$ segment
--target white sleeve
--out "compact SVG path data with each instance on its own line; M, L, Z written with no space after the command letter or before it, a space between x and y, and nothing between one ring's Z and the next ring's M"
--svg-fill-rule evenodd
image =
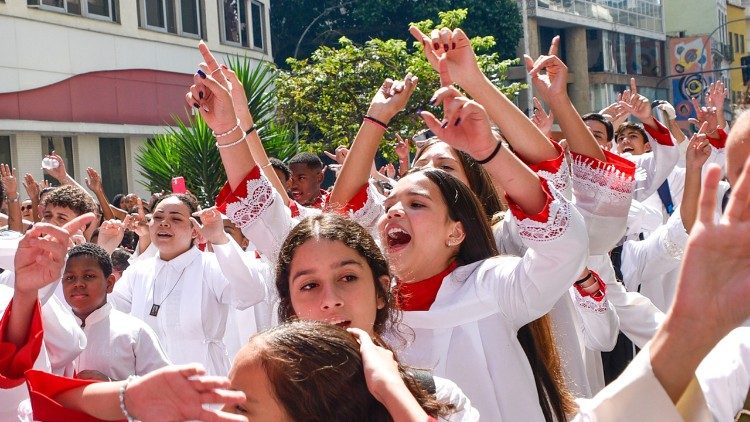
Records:
M456 422L473 422L481 420L478 410L473 407L470 400L454 382L434 375L433 379L435 384L435 398L442 403L452 404L454 407L454 412L442 418L443 421Z
M623 281L628 291L637 291L640 284L650 282L654 280L660 280L663 275L678 268L687 242L688 236L681 219L679 210L677 208L666 223L662 225L645 240L633 241L628 241L623 245L621 266Z
M222 245L213 245L214 253L223 275L228 281L231 288L232 305L237 309L242 310L260 303L268 297L270 288L276 288L272 284L273 280L268 279L267 262L255 259L250 259L237 243L230 237L229 242Z
M46 303L41 308L42 323L44 328L44 344L49 356L52 371L61 370L69 364L85 349L87 341L85 334L78 325L73 315L60 301L55 295L52 295Z
M666 392L654 375L651 365L649 346L641 351L620 376L591 399L578 399L579 411L572 421L581 422L602 422L628 420L637 421L682 422L683 418Z
M642 348L654 335L659 327L666 317L650 300L641 294L636 292L628 292L622 284L613 280L605 280L607 287L607 298L614 307L618 315L620 324L620 330L637 346Z
M132 305L133 288L132 284L137 276L136 269L138 267L133 265L127 268L122 274L121 278L116 282L112 292L108 295L107 300L112 304L113 308L126 314L130 314ZM137 266L143 265L142 263Z
M543 223L527 218L517 222L519 234L528 248L521 259L505 257L488 260L478 268L477 287L483 296L497 300L502 312L519 327L549 312L562 295L565 294L582 270L588 255L588 239L583 218L578 211L553 188L551 188L552 200L547 204L548 214L547 221Z
M262 173L258 179L247 179L247 196L238 201L227 204L226 215L242 232L245 237L253 243L259 252L275 263L282 245L288 234L297 222L292 218L290 210L283 202L282 198Z
M650 139L650 144L652 148L652 152L630 157L627 157L635 162L642 173L641 177L636 177L636 183L634 199L642 201L652 195L666 179L669 174L677 164L680 152L678 147L662 145L648 135Z
M154 370L170 365L171 363L163 350L153 329L144 322L138 320L140 327L137 333L134 346L135 366L135 375L142 376Z
M619 331L619 319L617 314L605 296L605 298L598 302L589 296L583 297L575 287L571 287L569 291L580 322L581 337L586 348L595 351L611 351L614 347L616 343Z

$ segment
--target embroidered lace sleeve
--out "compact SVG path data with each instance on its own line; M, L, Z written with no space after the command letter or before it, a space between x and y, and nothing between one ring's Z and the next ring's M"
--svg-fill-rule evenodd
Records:
M541 186L547 197L546 204L542 211L535 215L527 215L511 198L506 195L510 211L516 222L518 233L522 240L527 241L546 241L553 240L563 235L568 227L571 209L571 204L566 200L562 196L552 185L552 183L542 178L541 181Z
M605 150L606 162L580 154L572 153L572 173L573 195L576 209L584 216L589 237L590 254L595 255L606 253L623 237L626 228L628 213L633 196L633 192L635 185L635 163Z
M11 388L16 387L24 383L24 373L28 370L32 368L40 352L43 338L43 333L41 311L38 300L34 308L31 322L27 336L27 342L18 349L14 344L8 342L6 337L7 327L10 317L10 313L13 305L12 300L6 309L0 322L0 388Z
M530 163L526 162L527 166L541 177L551 182L555 189L562 193L565 198L570 199L571 192L570 179L570 170L565 159L565 153L563 149L558 143L553 140L552 142L558 153L557 157L553 159L544 161L537 163Z
M377 227L377 223L379 219L385 212L383 207L384 197L377 190L373 184L368 182L368 184L364 185L358 192L346 205L344 209L345 213L353 220L368 230L376 241L379 239Z
M226 197L224 202L220 204L217 198L217 204L220 210L225 213L230 220L241 229L251 224L260 218L261 214L271 206L275 199L273 187L267 179L259 173L261 172L256 165L251 171L240 186L236 190Z

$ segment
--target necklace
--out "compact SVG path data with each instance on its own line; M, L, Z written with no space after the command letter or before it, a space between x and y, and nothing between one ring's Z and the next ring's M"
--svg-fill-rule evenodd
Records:
M149 313L149 315L156 317L157 316L161 306L168 298L172 293L181 279L189 264L185 266L170 290L167 294L161 301L159 304L153 303ZM156 280L154 280L154 284L152 286L152 298L155 297L155 290Z

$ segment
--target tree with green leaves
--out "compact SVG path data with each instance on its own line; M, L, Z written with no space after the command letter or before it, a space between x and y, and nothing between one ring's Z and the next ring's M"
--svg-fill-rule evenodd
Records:
M431 110L428 100L439 86L439 76L426 60L421 43L399 39L372 39L360 46L346 38L342 38L337 48L325 46L318 48L310 58L298 60L289 59L291 70L279 73L277 80L278 105L277 121L297 125L300 147L317 153L324 149L332 150L338 145L348 145L354 138L374 92L386 78L402 78L408 71L419 78L419 84L405 112L398 115L391 123L391 130L406 137L425 127L415 113L418 109ZM471 39L472 46L478 54L478 61L483 71L504 94L513 99L523 85L519 83L506 84L506 72L512 61L500 59L498 53L491 51L496 44L494 36L477 36ZM447 27L452 29L461 26L467 19L468 13L465 8L451 11L438 13L440 20L436 23L429 19L414 24L427 34L433 29ZM386 156L392 155L392 148L388 144L384 150ZM408 36L407 25L401 29Z
M185 121L178 116L174 116L174 126L148 140L138 153L136 160L142 169L140 173L145 180L144 186L151 192L170 191L172 177L183 176L189 191L195 195L203 206L210 206L227 178L210 129L198 114ZM269 156L285 160L294 155L297 151L293 129L275 122L273 116L276 98L276 86L274 82L277 71L273 65L263 62L252 65L248 58L232 57L227 65L234 71L244 87L248 102L248 106L254 116L256 127Z
M422 21L435 16L441 11L464 8L473 11L461 25L467 33L495 36L496 44L490 49L504 59L516 57L516 48L523 33L522 22L517 0L433 0L429 1L399 0L274 0L270 15L273 51L277 66L287 67L286 58L306 58L321 45L336 46L342 36L359 45L373 38L386 39L403 38L404 30L411 22Z

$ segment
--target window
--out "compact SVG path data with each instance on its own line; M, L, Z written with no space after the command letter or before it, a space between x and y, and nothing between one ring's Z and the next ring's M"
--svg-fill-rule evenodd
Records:
M42 9L55 11L110 21L117 21L117 0L27 0L27 4L32 5L37 5Z
M742 54L746 53L745 52L745 36L742 34L740 34L739 37L739 44L740 44L739 48L739 52Z
M201 0L139 0L139 8L140 12L139 17L141 27L158 31L171 33L179 35L200 38L202 34L201 9Z
M10 136L0 136L0 163L6 164L13 168L12 162L10 142Z
M261 50L265 50L265 5L255 0L220 0L221 29L222 41L228 44L234 44L240 46L249 47Z
M47 155L55 151L58 155L62 157L64 163L68 174L73 176L74 172L72 137L52 136L41 136L41 150L43 156ZM52 184L58 185L59 183L53 178L45 174L45 179Z
M104 192L109 196L110 202L114 196L120 193L127 193L127 180L124 138L99 138L99 144L102 182Z

